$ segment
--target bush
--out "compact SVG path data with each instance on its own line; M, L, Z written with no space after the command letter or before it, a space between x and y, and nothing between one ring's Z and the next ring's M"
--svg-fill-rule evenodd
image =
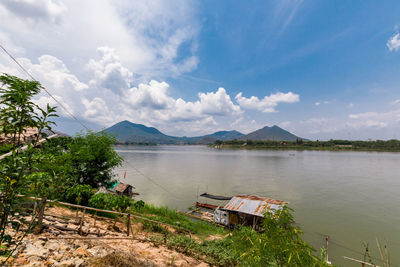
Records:
M100 193L93 195L89 200L89 206L100 209L117 211L121 212L125 212L132 204L132 200L129 197L125 196L119 196L111 194L105 193Z
M89 199L94 195L92 187L89 185L76 185L66 190L65 199L65 200L70 203L75 204L86 206L89 204Z
M133 203L133 207L136 211L140 211L144 208L145 204L145 202L141 200L137 201Z
M262 224L264 232L260 234L247 227L243 227L233 233L231 239L233 251L240 257L240 265L245 266L326 266L321 260L312 254L316 251L302 239L302 232L300 228L292 223L294 218L291 213L291 209L285 206L282 210L278 211L274 214L268 212L264 214L264 218Z

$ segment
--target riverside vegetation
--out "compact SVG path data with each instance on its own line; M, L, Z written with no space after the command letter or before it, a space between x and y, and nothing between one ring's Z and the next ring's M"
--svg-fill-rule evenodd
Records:
M295 141L284 141L262 140L237 140L225 141L217 140L213 146L218 148L251 149L268 149L301 150L318 150L341 151L377 151L400 152L400 140L393 139L391 140L359 141L347 140L312 141L308 140L298 139Z
M181 230L172 231L156 223L142 221L144 228L152 233L153 244L166 246L200 259L214 265L226 266L325 266L324 255L316 256L316 251L303 240L301 229L294 224L290 208L285 208L274 216L269 213L265 214L262 233L258 233L247 227L243 227L231 232L226 229L200 221L194 221L165 207L156 207L140 201L133 202L130 198L105 194L93 194L102 186L109 187L115 182L112 170L124 161L113 149L115 138L104 133L96 133L90 132L72 137L62 137L51 139L39 146L39 139L44 136L43 131L50 130L54 124L50 119L56 116L55 108L48 105L44 110L35 104L31 99L39 93L41 86L38 82L25 80L5 74L0 76L0 80L3 84L0 90L0 115L1 121L0 130L2 135L10 137L10 143L1 145L2 154L10 150L12 155L0 160L0 253L6 259L0 262L2 266L16 250L26 236L39 227L35 210L38 205L30 206L17 197L18 194L63 201L105 209L128 212L172 225ZM33 140L23 140L24 134L29 127L39 130ZM16 215L30 209L32 216L30 222L18 219ZM28 141L28 148L23 151L21 146ZM9 228L14 229L15 235L10 234Z

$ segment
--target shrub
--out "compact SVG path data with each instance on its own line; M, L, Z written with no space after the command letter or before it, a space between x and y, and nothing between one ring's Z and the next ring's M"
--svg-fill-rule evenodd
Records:
M137 201L133 203L133 208L138 211L140 211L144 208L145 204L145 202L141 200Z
M121 212L125 212L131 205L132 201L129 197L125 196L119 196L111 194L105 193L100 193L93 195L89 200L89 206L100 209L117 211Z
M86 206L88 205L89 201L89 199L94 195L93 190L91 186L89 185L76 185L66 190L65 199L65 200L70 203Z

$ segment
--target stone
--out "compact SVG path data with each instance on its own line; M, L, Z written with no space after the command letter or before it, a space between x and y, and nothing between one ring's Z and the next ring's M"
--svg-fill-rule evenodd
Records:
M28 243L26 246L24 254L27 256L37 256L42 258L46 258L48 254L48 250L44 248L41 244L41 242L36 242L33 244Z
M61 262L56 265L56 266L63 267L73 267L77 266L75 264L75 259L73 258L69 259L68 259Z
M6 267L9 263L10 264L15 260L13 259L15 258L11 257L7 259L7 256L0 256L0 263L3 264L5 263Z
M81 247L77 249L76 249L74 253L74 255L81 257L88 257L92 256L92 253L91 253L83 248Z
M55 252L53 258L53 259L57 261L61 261L64 257L64 254L59 252Z
M60 248L60 244L55 240L51 240L49 241L45 244L45 248L51 251L55 251L59 249Z
M38 256L30 256L32 257L28 257L28 262L30 262L26 265L24 266L35 267L43 266L42 259Z
M28 263L27 259L23 256L20 256L14 260L13 263L13 264L17 266L21 266L26 264Z
M76 259L75 262L75 267L80 267L84 265L85 261L82 259Z
M101 246L96 246L89 249L88 248L88 252L89 252L94 256L99 257L103 257L107 255L107 251Z

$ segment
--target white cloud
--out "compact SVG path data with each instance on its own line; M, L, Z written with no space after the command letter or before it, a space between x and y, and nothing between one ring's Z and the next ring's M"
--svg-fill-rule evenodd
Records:
M241 92L234 97L238 103L244 108L257 110L268 113L269 112L276 112L275 107L280 103L294 103L299 101L299 95L291 92L285 93L280 92L274 93L264 97L263 99L259 99L259 98L255 96L251 96L250 98L243 97Z
M319 102L315 102L315 106L320 106L322 104Z
M123 66L122 65L119 58L116 54L115 50L108 47L101 47L97 49L101 56L100 60L91 59L87 65L87 69L93 72L93 76L89 83L92 86L98 86L103 88L108 89L116 93L121 94L124 90L128 89L133 80L133 73Z
M400 48L400 34L398 33L394 35L387 41L387 43L386 44L390 52L391 51L398 51Z
M0 16L3 21L13 22L0 25L0 34L12 38L13 43L26 49L25 57L32 59L45 54L55 55L71 67L75 73L80 73L81 77L85 75L84 68L87 61L96 56L96 48L104 46L115 48L118 52L122 63L132 72L149 76L165 77L190 71L197 67L198 61L197 54L197 37L200 29L197 17L195 13L195 5L187 1L128 1L88 0L84 1L72 0L65 1L59 0L40 0L36 1L26 0L6 0L0 2Z
M66 9L65 5L61 1L47 0L34 0L36 1L28 0L3 0L2 3L3 7L4 7L22 19L26 20L35 21L44 21L54 23L59 21L61 15Z
M194 101L186 101L181 98L175 98L170 95L168 82L152 80L148 82L141 82L136 86L129 85L133 80L132 75L125 66L120 63L113 50L108 48L101 48L100 60L91 60L87 65L88 73L91 74L89 83L85 83L72 73L60 59L49 55L45 55L38 58L37 63L32 62L26 58L17 58L22 65L39 80L46 89L66 108L68 112L59 107L58 112L63 116L68 116L69 111L82 120L92 122L104 126L108 126L119 121L127 119L137 122L168 129L178 129L178 126L186 128L186 132L190 134L209 131L216 127L223 121L225 126L243 113L240 106L233 103L229 95L224 88L219 88L215 91L203 92L198 92L198 99ZM57 106L58 104L43 92L34 100L43 107L48 103ZM178 133L186 133L181 128Z
M396 105L400 104L400 99L397 99L391 102L389 103L392 105Z
M367 112L354 114L350 114L349 117L352 120L347 123L347 126L359 129L362 128L384 128L390 126L397 126L400 122L400 110L393 110L386 112Z

